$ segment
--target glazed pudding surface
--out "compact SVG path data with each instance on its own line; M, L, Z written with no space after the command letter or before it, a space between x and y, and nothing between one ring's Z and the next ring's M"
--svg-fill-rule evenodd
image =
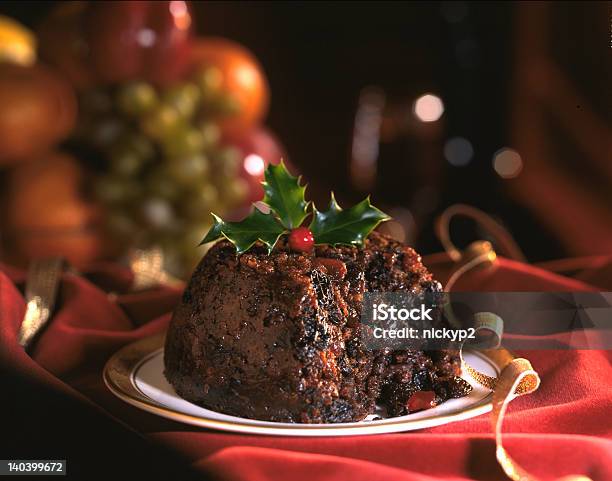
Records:
M411 248L375 232L367 239L363 248L348 246L316 246L312 253L294 253L282 239L271 253L258 244L242 255L236 255L234 246L227 241L220 241L211 248L194 272L170 324L165 347L165 375L181 397L209 409L246 418L286 422L325 423L358 421L373 413L376 402L386 407L389 415L401 415L469 392L471 386L459 378L460 364L458 351L370 351L363 346L360 333L361 306L364 293L373 291L410 292L439 291L441 287L421 263L420 256Z

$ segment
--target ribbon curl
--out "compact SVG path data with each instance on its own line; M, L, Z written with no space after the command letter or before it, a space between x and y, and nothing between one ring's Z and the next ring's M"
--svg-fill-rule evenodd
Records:
M513 357L507 350L490 349L482 352L503 369L497 378L482 373L468 364L463 358L462 349L460 349L462 367L476 382L493 391L491 426L495 436L497 461L507 476L514 481L541 481L538 477L530 473L511 457L503 445L503 420L509 404L515 397L532 393L537 390L541 382L538 374L527 359ZM484 241L473 242L464 252L459 251L451 241L449 231L450 221L453 216L458 215L469 217L493 232L493 237L499 241L508 256L517 260L525 261L520 249L506 229L485 213L475 208L459 204L449 207L440 217L437 224L437 234L450 258L459 265L450 276L443 291L449 292L459 279L468 272L478 267L495 265L497 256L490 242ZM475 331L484 330L492 332L496 337L496 346L500 344L503 331L503 320L492 312L479 312L474 315ZM558 479L558 481L593 481L588 477L581 475L569 475ZM451 323L454 319L451 308L447 304L446 311Z

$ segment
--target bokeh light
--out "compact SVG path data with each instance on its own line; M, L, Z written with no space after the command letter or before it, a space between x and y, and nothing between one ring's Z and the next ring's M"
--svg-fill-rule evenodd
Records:
M155 44L156 40L156 33L152 30L147 28L143 28L137 32L137 41L139 45L146 48L151 47Z
M422 122L435 122L441 117L444 111L444 106L442 101L438 96L431 94L424 94L415 101L413 108L415 116Z
M260 156L256 154L248 154L244 159L244 168L246 172L253 176L258 176L262 175L265 169L265 163L264 159Z
M254 85L259 80L258 71L250 65L245 65L247 66L242 66L236 70L235 76L241 84L246 87L250 87Z
M513 149L505 147L495 152L493 159L493 168L500 177L507 179L518 177L523 168L523 161L518 152Z
M178 0L174 0L169 3L169 9L174 21L175 26L180 30L187 30L191 25L191 17L188 10L186 2Z
M474 152L472 144L465 138L457 136L447 140L444 146L444 155L450 165L457 166L467 166L473 158Z

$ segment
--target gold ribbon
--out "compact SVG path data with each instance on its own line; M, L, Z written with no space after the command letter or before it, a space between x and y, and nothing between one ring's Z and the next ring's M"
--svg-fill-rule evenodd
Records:
M479 384L493 391L491 426L495 436L497 461L507 476L514 481L540 481L540 479L527 471L512 458L503 445L503 420L509 404L516 397L534 392L540 386L540 377L526 358L515 358L506 350L492 349L481 351L502 368L499 377L493 377L476 370L463 359L463 349L459 349L462 367ZM522 254L509 234L498 224L485 213L476 209L458 205L445 211L438 222L438 235L451 259L459 264L450 276L444 291L449 292L461 276L473 269L486 265L493 266L496 261L496 254L491 244L485 240L472 243L462 254L450 240L449 229L450 220L453 215L462 214L474 218L483 225L488 226L495 225L496 237L503 239L506 249L513 258L520 258ZM487 330L496 336L495 346L499 346L503 332L503 320L492 312L481 312L474 315L475 331ZM589 478L582 475L569 475L558 479L558 481L593 481ZM457 324L450 303L446 303L445 310L451 324Z
M474 207L463 204L454 204L447 208L437 219L434 227L437 236L450 258L455 262L461 262L465 257L465 253L458 249L451 239L450 232L450 225L452 218L458 216L470 218L483 228L496 243L500 250L505 256L526 263L526 259L520 248L506 228L486 213Z

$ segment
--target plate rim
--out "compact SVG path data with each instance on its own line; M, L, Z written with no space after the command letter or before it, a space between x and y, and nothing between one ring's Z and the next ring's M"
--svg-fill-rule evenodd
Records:
M492 411L492 392L469 407L459 411L416 419L407 419L403 416L391 418L387 422L374 424L360 422L336 424L288 424L280 423L270 426L252 424L245 422L222 420L193 415L165 406L143 393L136 384L134 376L143 363L163 349L165 332L140 339L120 348L105 364L102 377L105 385L116 397L131 405L153 414L175 421L216 430L254 434L301 436L329 436L379 434L421 429L440 425L471 418ZM469 351L487 359L499 373L507 363L514 359L514 355L505 348L499 348L493 351Z

